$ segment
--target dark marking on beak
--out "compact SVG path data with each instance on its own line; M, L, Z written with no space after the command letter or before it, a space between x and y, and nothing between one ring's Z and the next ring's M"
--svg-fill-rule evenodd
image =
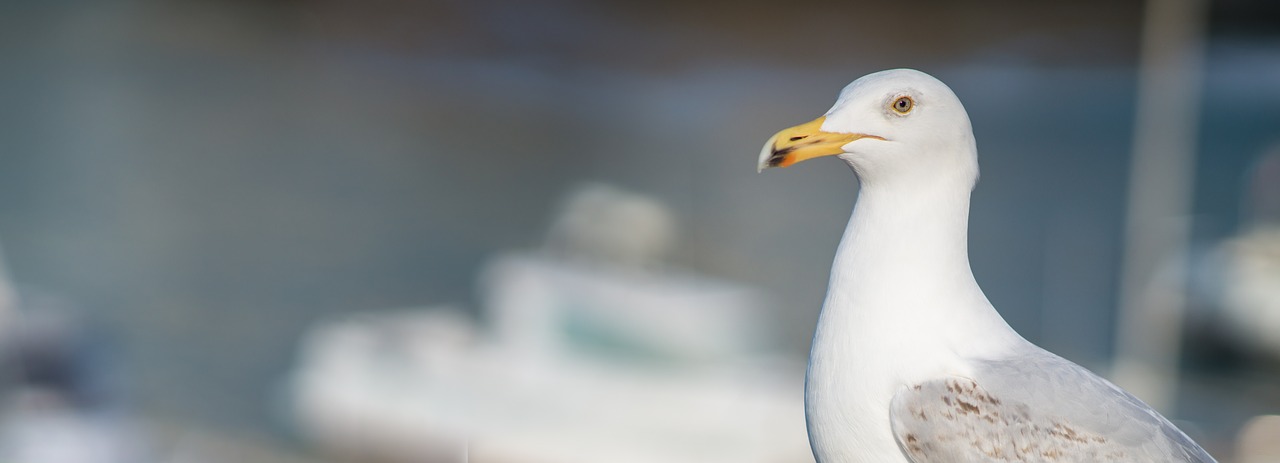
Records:
M779 150L774 150L767 161L767 165L770 167L776 167L780 165L788 154L795 150L795 147L789 147Z

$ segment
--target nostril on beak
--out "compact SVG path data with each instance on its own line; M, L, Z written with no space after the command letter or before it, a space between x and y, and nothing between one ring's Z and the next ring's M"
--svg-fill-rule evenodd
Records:
M788 140L791 141L796 141L804 139L808 137L807 135L803 136L798 136L792 137Z

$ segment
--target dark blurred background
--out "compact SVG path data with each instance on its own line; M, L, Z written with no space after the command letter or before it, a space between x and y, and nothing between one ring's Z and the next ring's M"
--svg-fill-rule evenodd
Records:
M758 176L754 168L759 147L774 131L821 115L844 85L863 74L894 67L919 68L947 82L967 105L978 141L983 178L974 194L970 238L973 270L996 308L1027 339L1103 373L1113 361L1144 10L1143 2L837 2L799 0L782 3L651 1L54 1L6 1L0 8L0 247L17 295L9 318L10 352L58 352L10 355L9 398L40 383L77 397L69 407L107 416L109 433L126 429L136 461L207 461L181 453L191 438L217 443L245 461L376 461L360 451L333 451L298 423L289 386L307 332L326 323L385 309L449 306L486 332L484 269L505 254L543 248L564 198L588 181L640 195L667 209L678 230L653 275L699 275L768 294L773 354L802 363L823 296L832 255L857 191L852 172L830 159ZM1213 0L1204 7L1200 95L1191 210L1191 272L1209 283L1192 282L1178 400L1164 411L1190 425L1217 455L1232 455L1238 431L1253 416L1280 412L1279 349L1238 342L1216 314L1223 298L1219 245L1252 230L1254 205L1274 204L1280 174L1257 168L1280 141L1280 4L1259 0ZM31 365L51 365L68 379L36 382ZM1265 241L1258 254L1280 260L1280 244Z

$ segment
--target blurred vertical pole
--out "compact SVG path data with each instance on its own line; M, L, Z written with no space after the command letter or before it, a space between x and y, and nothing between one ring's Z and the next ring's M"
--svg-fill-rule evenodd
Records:
M16 290L10 278L8 269L3 256L3 252L0 252L0 348L4 348L5 337L10 334L10 330L15 330L16 326L19 322L18 299Z
M13 339L20 329L21 319L18 296L3 257L3 252L0 252L0 391L15 386L15 381L22 380L22 371L17 364L17 357L5 350L17 347L17 342Z
M1146 6L1141 42L1138 88L1119 303L1115 381L1158 409L1168 410L1176 396L1176 384L1186 286L1185 259L1189 241L1192 192L1203 61L1203 46L1208 0L1149 0Z

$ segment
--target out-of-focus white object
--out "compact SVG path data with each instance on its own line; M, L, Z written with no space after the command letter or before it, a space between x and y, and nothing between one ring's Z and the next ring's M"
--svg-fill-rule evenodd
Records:
M1280 462L1280 415L1260 415L1251 419L1242 427L1237 440L1235 452L1237 463L1271 463Z
M1255 228L1224 243L1218 250L1224 266L1221 308L1224 322L1239 341L1253 348L1265 351L1274 357L1280 357L1280 225Z
M304 344L302 360L292 382L295 412L304 433L340 455L400 462L541 462L730 463L809 461L800 391L801 366L784 362L710 369L688 368L646 368L571 357L533 359L517 349L509 349L479 341L472 329L454 323L457 315L444 309L380 314L327 324L311 332Z
M0 461L12 462L65 463L123 463L137 461L142 451L137 433L126 423L109 415L85 413L65 402L62 396L54 392L31 388L14 391L9 394L0 413Z
M1220 275L1213 279L1221 287L1215 288L1223 324L1229 329L1234 340L1250 350L1263 351L1273 357L1280 358L1280 146L1275 146L1255 164L1247 189L1243 208L1245 219L1241 233L1219 244L1214 250L1210 261Z
M72 312L39 297L27 298L22 305L2 258L0 256L0 462L77 463L120 463L140 461L144 452L144 439L130 420L111 410L95 388L96 359L91 361L86 354L98 346L85 342L84 321Z
M336 453L359 459L375 458L406 462L420 461L437 462L461 461L470 424L450 421L465 414L461 394L472 394L466 381L475 345L475 330L471 322L456 309L438 308L364 314L315 326L303 339L299 362L291 381L293 415L304 434Z
M575 189L560 206L560 210L548 233L546 248L555 257L608 263L625 267L643 267L655 265L668 256L675 246L678 225L674 215L664 204L650 197L602 184L586 184Z
M582 354L590 354L675 363L723 361L760 352L775 341L765 296L750 287L670 269L654 271L675 245L677 223L672 212L656 199L605 185L590 184L576 188L564 201L549 233L544 253L512 253L496 257L482 272L479 284L496 341L533 359Z
M678 237L674 215L657 200L606 186L579 187L565 202L541 250L496 256L481 274L484 328L477 327L460 311L449 308L419 309L356 316L319 325L306 336L291 384L295 415L304 434L349 459L397 462L610 463L779 463L812 461L805 432L802 394L803 362L774 353L777 335L767 315L768 299L757 291L739 284L673 270L662 264Z
M754 289L706 277L668 273L642 273L619 267L548 259L535 255L512 254L495 260L485 271L482 286L497 341L532 358L584 355L620 356L673 363L703 363L730 360L763 352L776 341L768 316L767 298Z

